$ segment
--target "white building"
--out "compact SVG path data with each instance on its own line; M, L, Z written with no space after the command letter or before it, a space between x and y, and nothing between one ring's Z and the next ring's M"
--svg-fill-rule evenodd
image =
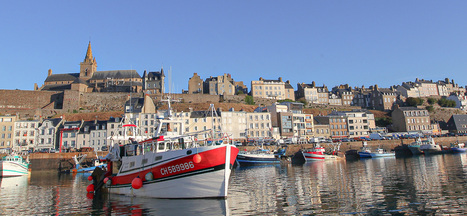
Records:
M39 121L37 120L28 121L26 120L20 120L15 122L14 133L14 145L13 149L17 151L28 150L30 149L28 148L35 148L37 142L36 137L36 131L39 126Z

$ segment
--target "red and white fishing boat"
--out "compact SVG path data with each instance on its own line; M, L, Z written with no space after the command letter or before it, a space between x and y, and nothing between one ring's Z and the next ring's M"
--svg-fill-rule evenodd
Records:
M302 151L304 157L306 161L320 161L333 159L337 159L339 158L337 154L338 151L334 150L331 154L326 153L326 149L317 143L312 149L306 149Z
M183 121L171 120L170 105L168 118L161 119L154 138L138 141L132 139L131 143L119 146L112 137L113 144L110 153L106 157L108 164L108 169L105 173L101 171L95 171L92 175L94 183L88 186L87 191L92 192L100 190L102 186L106 190L111 193L145 197L164 198L194 198L227 197L230 174L239 150L233 145L225 144L220 139L208 145L196 142L195 135L188 135L180 133L184 131Z

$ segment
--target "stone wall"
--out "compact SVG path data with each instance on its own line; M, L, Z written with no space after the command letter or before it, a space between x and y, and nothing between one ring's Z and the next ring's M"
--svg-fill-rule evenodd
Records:
M41 109L54 110L56 107L56 101L60 101L62 97L61 92L49 91L36 91L14 90L0 90L0 114L19 114L21 118L27 118L41 115Z
M80 102L79 107L85 110L89 110L102 112L111 111L122 111L125 103L130 97L130 93L121 93L99 92L94 93L80 93ZM132 97L142 97L142 93L132 93Z

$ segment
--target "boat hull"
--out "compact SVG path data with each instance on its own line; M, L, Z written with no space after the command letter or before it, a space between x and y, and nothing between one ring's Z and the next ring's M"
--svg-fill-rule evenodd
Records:
M280 163L280 158L276 157L275 155L267 154L238 154L237 157L237 162L239 162L241 166L242 165L257 165L272 164L276 164Z
M162 153L149 153L142 155L129 157L122 159L122 167L117 175L110 178L111 184L107 186L108 192L112 193L142 197L165 198L219 198L227 196L228 187L231 170L236 157L238 153L238 149L231 145L221 145L219 146L210 146L188 149L178 150L174 150ZM142 187L138 189L133 188L132 181L136 178L141 178L142 182ZM147 159L160 158L160 161L146 161L140 165L137 163ZM153 178L146 179L148 173L152 174ZM195 159L196 154L200 159Z
M395 153L371 153L371 157L373 158L384 157L395 157Z
M329 160L333 160L338 159L338 156L336 155L331 155L323 154L319 152L303 152L304 157L306 161L318 161Z
M27 175L28 173L28 164L23 163L14 161L1 161L0 166L0 177L11 177L16 176Z
M362 158L371 158L371 156L372 158L371 153L367 152L358 152L359 157Z
M459 153L466 152L467 148L464 148L452 147L451 150L453 153Z
M420 146L411 146L409 145L408 147L410 151L411 151L413 155L420 155L424 153L424 152L420 150Z

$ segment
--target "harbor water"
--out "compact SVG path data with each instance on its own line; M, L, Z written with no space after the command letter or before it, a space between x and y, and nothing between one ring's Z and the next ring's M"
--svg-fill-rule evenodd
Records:
M90 182L86 179L90 174L60 174L53 172L31 172L30 176L2 178L0 193L0 214L5 215L172 215L340 215L344 214L357 215L467 215L467 154L446 154L444 155L418 156L403 158L385 158L369 159L308 162L303 165L282 164L269 166L241 167L235 169L232 173L228 199L160 199L140 198L110 194L101 194L95 195L86 193L86 187Z

